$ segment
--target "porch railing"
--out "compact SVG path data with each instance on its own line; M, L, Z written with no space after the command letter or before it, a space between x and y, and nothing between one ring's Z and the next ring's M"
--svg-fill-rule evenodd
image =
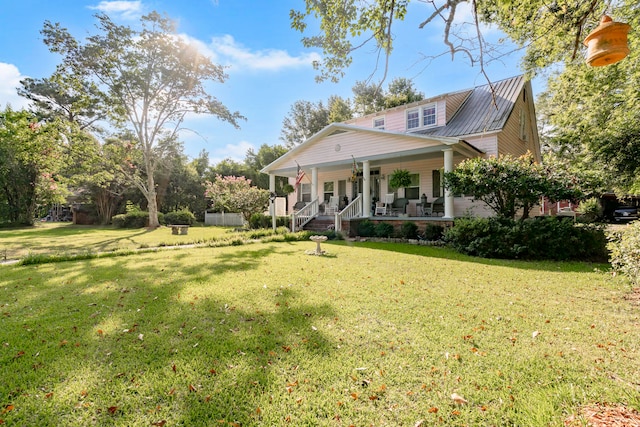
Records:
M319 209L319 202L317 198L306 205L298 211L292 214L291 222L292 232L298 231L303 229L304 225L306 224L318 215Z
M349 220L355 217L360 217L362 213L362 207L363 199L361 193L348 205L341 211L335 214L335 231L342 231L342 220Z

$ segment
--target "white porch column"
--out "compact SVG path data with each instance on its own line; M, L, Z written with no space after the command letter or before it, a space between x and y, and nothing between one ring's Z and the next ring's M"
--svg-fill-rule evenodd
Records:
M445 191L444 206L444 214L443 218L449 219L453 219L454 215L454 197L451 191L445 186L444 193ZM445 173L453 171L453 150L449 148L444 150L444 171Z
M273 197L275 194L275 180L276 176L272 174L269 174L269 180L270 202L270 215L272 219L272 228L274 232L276 228L276 214L275 197Z
M318 194L318 172L317 167L312 167L311 170L311 201L319 197Z
M269 174L269 191L271 192L275 192L275 187L276 179L275 181L276 176L272 174Z
M368 160L364 160L363 163L363 183L362 196L363 200L362 209L362 216L366 218L370 217L371 203L371 185L370 168L370 164Z

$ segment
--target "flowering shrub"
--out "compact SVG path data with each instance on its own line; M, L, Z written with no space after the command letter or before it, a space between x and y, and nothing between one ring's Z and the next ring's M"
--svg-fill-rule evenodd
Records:
M212 207L215 211L220 211L237 213L241 213L247 222L249 222L251 215L256 212L263 212L267 208L269 201L269 191L251 185L251 180L244 177L225 176L217 175L213 182L207 181L205 184L205 196L211 199Z
M640 221L635 221L623 229L609 234L609 242L607 246L610 252L610 261L613 269L627 276L634 286L640 285Z

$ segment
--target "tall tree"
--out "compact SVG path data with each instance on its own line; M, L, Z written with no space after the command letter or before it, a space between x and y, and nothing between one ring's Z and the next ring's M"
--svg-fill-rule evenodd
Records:
M329 112L322 102L314 103L309 101L299 100L293 104L288 115L283 121L280 138L288 148L292 148L301 143L322 129L329 124Z
M316 79L337 81L344 75L344 71L353 61L353 52L371 44L377 52L376 58L385 58L384 77L387 73L389 60L394 44L399 42L395 27L402 24L408 13L420 14L419 30L429 25L442 26L443 49L439 53L427 55L432 58L446 52L464 56L484 73L486 64L508 54L511 47L500 42L490 44L482 30L492 23L508 35L518 46L526 49L523 65L530 74L534 74L540 69L559 61L570 61L576 58L583 38L595 25L605 11L614 9L621 3L632 1L591 0L584 2L565 0L550 1L546 0L428 0L409 8L409 0L376 0L364 2L357 0L305 0L305 9L290 11L292 27L303 33L307 30L310 20L319 19L320 33L302 37L302 42L307 47L317 47L323 50L325 58L314 65L320 72ZM438 52L430 43L429 50ZM465 19L469 11L472 18Z
M14 111L8 108L0 113L0 200L6 203L9 222L20 224L33 225L37 208L43 205L60 202L65 190L64 178L58 173L66 161L60 129L61 125L58 120L51 123L38 123L33 115L25 111Z
M406 78L399 77L394 79L389 83L387 92L385 98L385 108L392 108L396 106L404 105L424 99L424 94L416 90L412 81Z
M288 151L283 145L275 145L271 146L266 144L262 144L256 153L252 148L247 151L244 162L247 168L247 178L251 179L253 184L262 189L269 189L269 177L259 171L283 155ZM284 195L283 186L288 183L287 177L276 177L276 193L280 195Z
M58 68L59 74L68 74L79 80L93 83L106 102L111 123L131 130L135 136L131 148L140 152L146 180L133 182L147 200L149 213L149 227L159 227L154 173L157 165L156 147L160 140L174 139L187 113L210 114L237 127L243 117L237 112L231 112L221 102L206 91L205 82L210 81L223 83L227 77L223 68L198 52L197 48L189 44L175 34L175 23L155 12L141 18L142 30L137 30L116 24L105 14L97 14L99 34L91 36L83 44L75 39L65 28L47 21L42 31L45 42L51 51L62 55L62 63Z
M353 101L354 111L356 115L362 116L383 110L385 107L385 94L380 85L363 81L357 81L352 88L353 96L354 94Z
M343 99L342 97L335 95L329 96L328 105L329 112L328 115L328 119L329 123L336 123L345 121L353 118L353 112L351 107L351 103L349 99Z
M604 172L613 189L620 194L640 194L640 108L640 38L630 33L630 53L628 57L616 64L605 67L591 67L575 64L568 65L562 71L551 76L546 89L539 97L538 110L544 125L542 136L549 149L571 159L587 168L596 168ZM635 2L628 1L619 10L634 29L640 27L640 10Z

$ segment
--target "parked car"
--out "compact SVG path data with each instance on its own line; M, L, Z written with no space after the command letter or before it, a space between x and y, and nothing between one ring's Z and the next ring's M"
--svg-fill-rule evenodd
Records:
M630 206L623 206L625 207L620 207L614 210L613 216L615 221L618 222L625 221L629 221L638 219L638 208Z

